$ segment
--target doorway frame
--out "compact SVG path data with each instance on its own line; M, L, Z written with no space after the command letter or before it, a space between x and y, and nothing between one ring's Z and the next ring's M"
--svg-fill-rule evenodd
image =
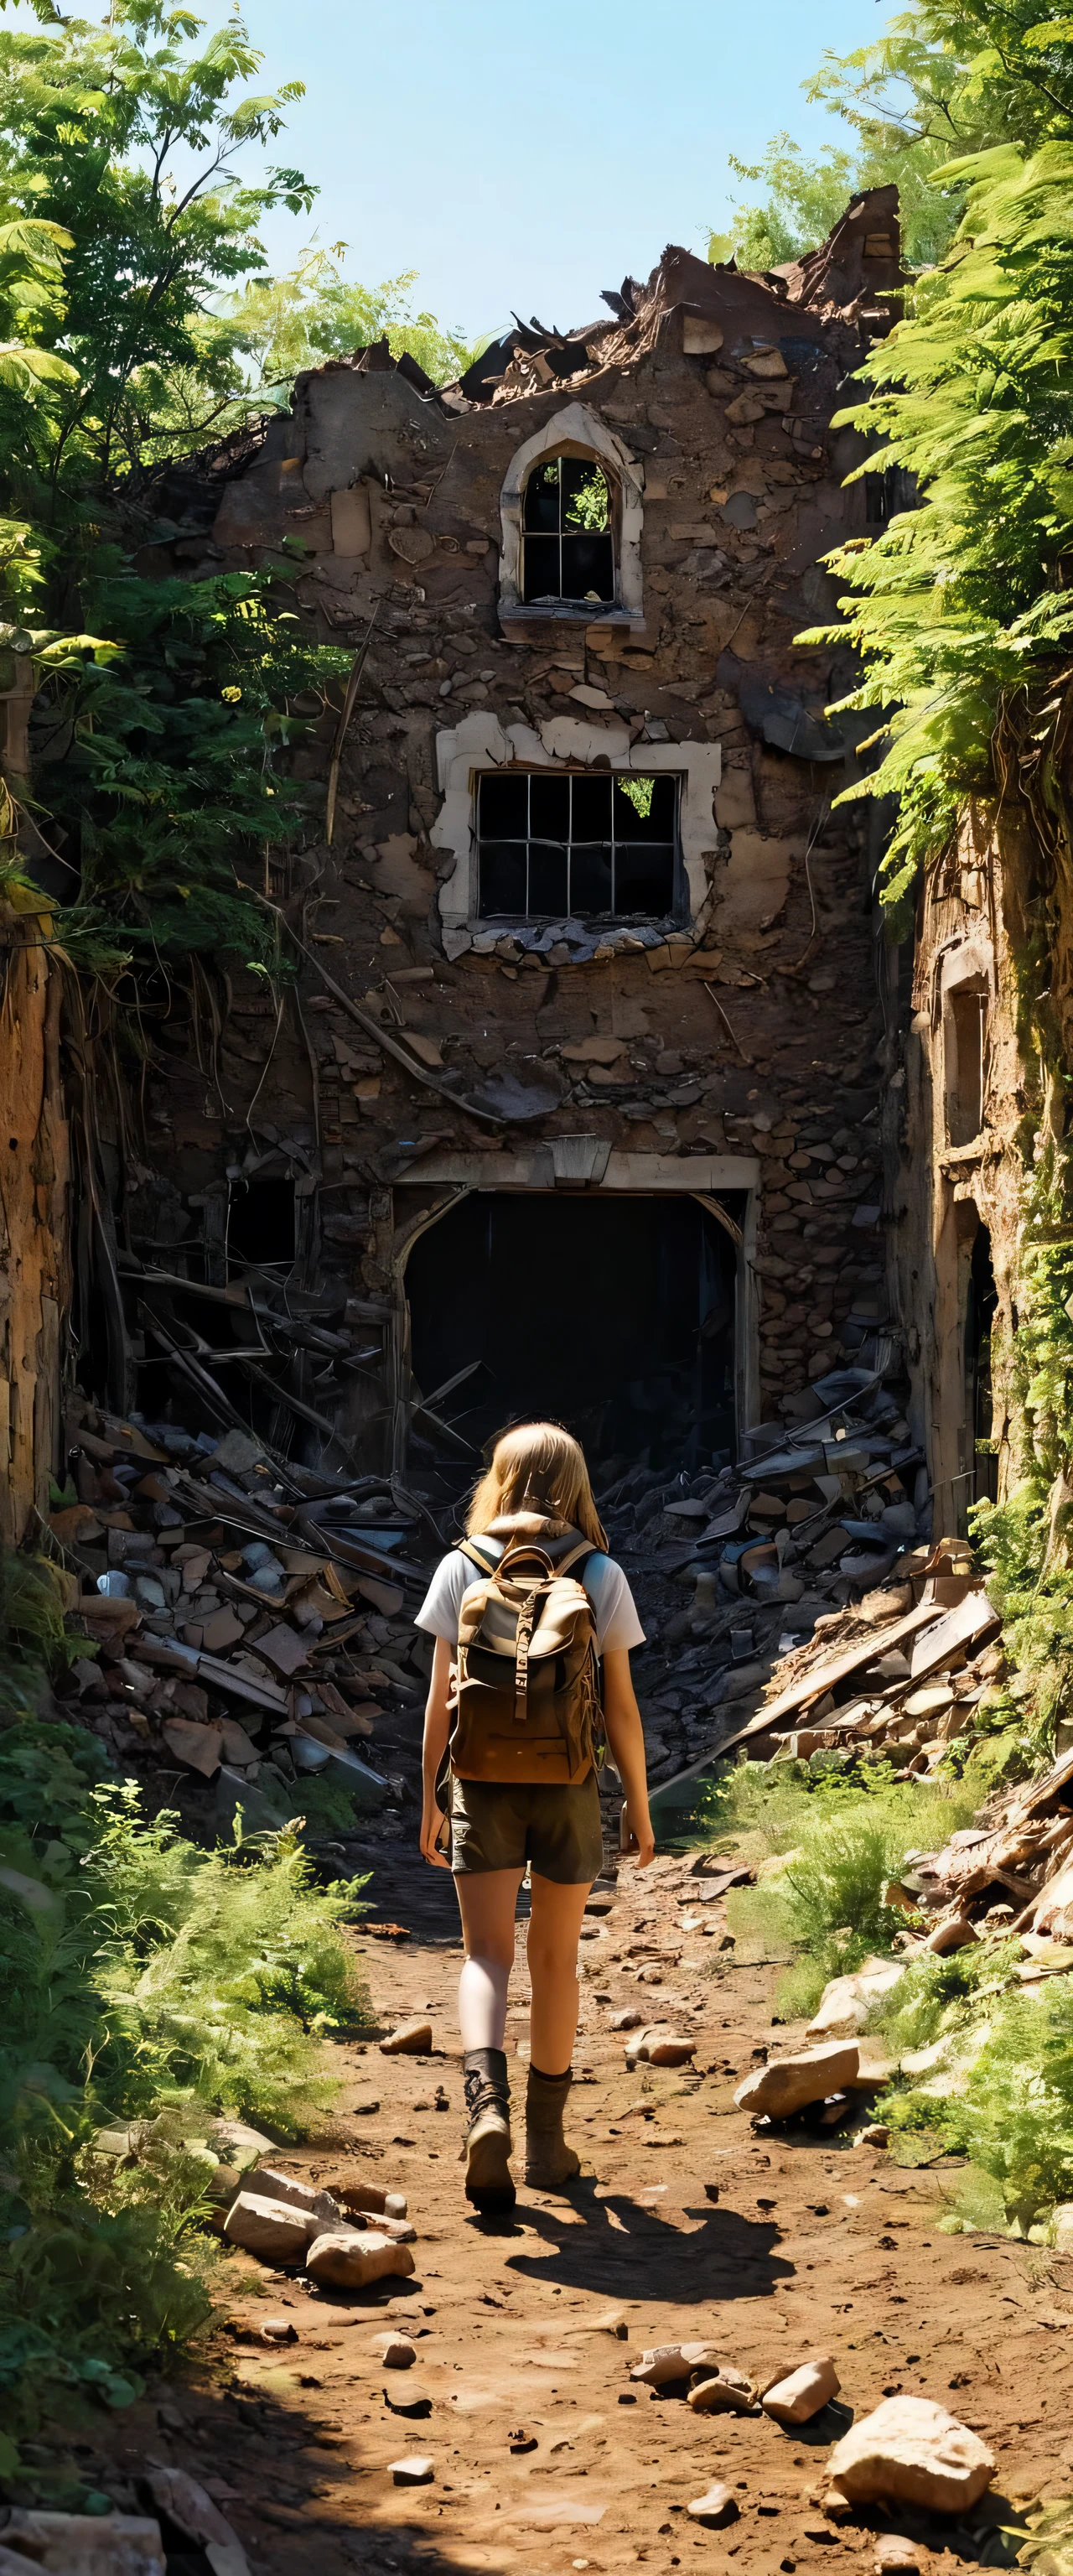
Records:
M694 1197L727 1233L735 1248L735 1432L739 1449L749 1428L759 1419L759 1299L755 1267L760 1167L759 1157L618 1152L597 1136L561 1136L513 1151L431 1153L394 1183L395 1222L392 1239L391 1471L400 1475L405 1464L413 1408L411 1315L406 1283L407 1261L416 1241L470 1194L560 1194L614 1197ZM741 1226L720 1203L719 1193L732 1191L746 1197ZM432 1203L406 1208L410 1192L434 1190Z

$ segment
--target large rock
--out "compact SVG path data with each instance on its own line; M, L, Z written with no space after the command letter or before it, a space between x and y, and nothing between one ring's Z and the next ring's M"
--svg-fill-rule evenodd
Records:
M318 2281L345 2288L360 2288L380 2278L392 2275L403 2277L413 2273L416 2265L408 2247L389 2238L380 2231L358 2231L341 2227L318 2234L310 2244L306 2256L306 2270Z
M399 2369L410 2369L416 2358L415 2346L408 2336L398 2332L388 2331L373 2338L370 2348L371 2352L384 2368Z
M319 2191L279 2171L261 2166L257 2170L254 2179L257 2196L281 2203L327 2223L345 2222L344 2210L337 2199L327 2191Z
M311 2237L322 2232L322 2221L283 2202L248 2191L241 2191L227 2214L223 2230L224 2236L265 2261L282 2265L299 2264L304 2260Z
M886 2399L874 2412L853 2427L835 2447L828 2469L833 2484L853 2505L891 2500L950 2514L966 2512L993 2481L997 2466L994 2456L978 2436L934 2402L905 2394Z
M627 2042L626 2055L629 2067L639 2062L671 2067L688 2063L695 2054L698 2041L657 2029L643 2029Z
M255 2129L242 2122L221 2117L210 2122L205 2132L206 2142L229 2165L244 2173L256 2165L259 2159L274 2152L273 2142Z
M862 2028L875 2002L905 1975L905 1964L870 1958L864 1962L860 1970L831 1980L825 1988L817 2012L808 2026L806 2037L810 2040L829 2041L839 2036L851 2036Z
M755 2404L756 2390L753 2382L731 2365L724 2364L719 2370L698 2379L688 2392L687 2403L693 2413L751 2412Z
M755 2116L764 2115L780 2120L813 2103L854 2084L859 2071L859 2050L855 2042L842 2041L823 2044L773 2060L748 2077L735 2089L734 2104Z
M387 2190L370 2183L339 2185L334 2196L345 2210L384 2216L397 2220L406 2220L408 2213L407 2197L399 2192Z
M215 2576L250 2576L249 2562L236 2532L203 2486L196 2479L178 2467L150 2461L145 2472L153 2501L198 2548L202 2549Z
M703 2496L688 2502L686 2510L690 2517L713 2527L732 2521L738 2517L739 2507L731 2490L723 2483L715 2482Z
M784 2378L771 2385L763 2394L761 2401L764 2412L780 2423L791 2425L807 2422L838 2393L840 2384L833 2360L827 2355L817 2355Z
M1073 2252L1073 2203L1056 2204L1052 2214L1051 2229L1051 2241L1057 2250L1067 2254Z
M165 2554L158 2523L152 2518L115 2513L99 2516L80 2515L14 2507L7 2516L0 2545L0 2576L31 2576L31 2569L45 2571L45 2576L164 2576Z

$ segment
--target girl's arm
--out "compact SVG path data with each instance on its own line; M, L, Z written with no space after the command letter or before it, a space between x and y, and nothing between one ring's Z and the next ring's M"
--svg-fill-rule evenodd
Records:
M629 1649L606 1649L603 1658L603 1694L605 1729L610 1752L626 1793L627 1823L638 1845L636 1866L647 1867L655 1857L654 1837L649 1814L643 1729L630 1674Z
M450 1867L447 1856L439 1847L439 1836L445 1819L436 1799L436 1778L448 1740L449 1726L449 1683L452 1651L448 1641L438 1638L435 1643L433 1666L425 1714L423 1745L423 1807L420 1834L420 1847L423 1857L433 1866Z

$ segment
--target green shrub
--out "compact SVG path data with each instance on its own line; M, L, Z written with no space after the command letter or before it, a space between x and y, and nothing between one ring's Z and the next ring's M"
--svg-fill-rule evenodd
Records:
M145 1820L134 1785L118 1783L97 1740L78 1728L25 1720L0 1733L0 1941L5 1963L5 2011L0 2031L0 2378L5 2424L26 2431L46 2412L126 2403L139 2389L138 2366L188 2338L209 2315L213 2247L194 2225L203 2196L205 2164L181 2145L217 2112L238 2114L283 2136L296 2136L322 2113L336 2089L323 2060L327 2033L362 2026L368 2010L361 1978L339 1928L356 1911L353 1887L319 1888L294 1831L205 1852L182 1837L171 1814ZM152 2119L152 2130L133 2170L92 2151L96 2130Z

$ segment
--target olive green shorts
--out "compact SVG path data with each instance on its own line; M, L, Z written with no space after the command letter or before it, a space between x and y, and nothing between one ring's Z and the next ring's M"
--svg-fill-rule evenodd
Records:
M602 1827L596 1771L580 1786L516 1785L453 1780L451 1802L451 1869L458 1876L521 1868L528 1862L539 1876L561 1885L590 1884L602 1867Z

